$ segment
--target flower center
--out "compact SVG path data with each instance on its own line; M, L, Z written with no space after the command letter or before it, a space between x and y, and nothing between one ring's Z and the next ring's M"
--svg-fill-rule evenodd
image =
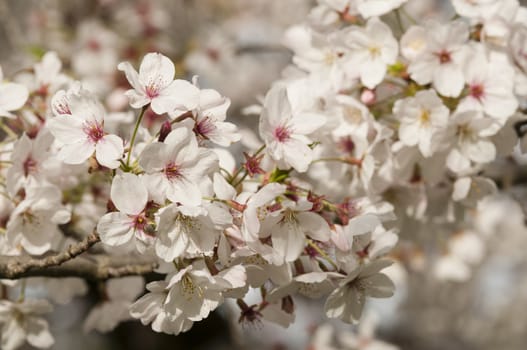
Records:
M216 128L216 127L213 122L209 117L205 117L195 125L194 130L196 133L202 136L206 139L208 138L207 135L210 135Z
M162 78L160 77L155 78L157 79L151 79L148 83L145 88L145 92L148 98L152 99L158 96L163 86L165 85Z
M452 60L451 54L449 51L445 50L442 50L434 54L438 57L438 58L441 64L445 64L451 62Z
M368 47L368 52L369 52L371 57L373 58L377 58L381 53L381 48L375 45L371 45L373 46Z
M135 217L133 225L133 226L136 231L144 232L145 227L147 223L147 221L144 215L145 214L140 214L136 216Z
M167 165L166 166L164 170L165 176L170 180L181 178L182 174L180 170L180 167L176 164L172 162Z
M85 123L83 127L83 130L87 136L90 141L95 144L96 143L104 137L104 133L102 125L96 122L93 122L89 123Z
M282 143L287 141L289 140L291 135L291 131L288 127L284 126L279 126L274 130L273 135L278 141Z
M483 99L484 95L484 88L482 84L474 84L470 86L470 96L480 101Z
M347 154L353 154L353 152L355 149L355 144L349 135L345 137L343 137L338 141L337 146L340 150Z
M430 111L426 109L423 109L419 117L419 122L420 120L421 125L428 125L430 122Z
M197 291L199 297L203 299L203 291L201 287L195 284L191 276L187 274L185 274L182 279L181 282L181 290L186 300L191 300Z

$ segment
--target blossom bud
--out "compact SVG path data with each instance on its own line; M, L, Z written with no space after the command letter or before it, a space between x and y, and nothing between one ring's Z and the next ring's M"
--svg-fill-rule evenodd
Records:
M162 125L160 129L160 131L158 139L159 142L163 142L170 132L171 132L172 128L170 121L165 121Z

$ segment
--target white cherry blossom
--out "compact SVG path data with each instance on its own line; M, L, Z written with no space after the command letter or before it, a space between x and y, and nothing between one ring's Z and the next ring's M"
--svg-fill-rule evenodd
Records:
M197 107L199 100L199 89L187 81L178 79L174 80L175 70L173 62L167 57L159 53L148 53L142 60L138 73L129 62L123 62L118 65L118 69L124 72L132 88L125 93L130 98L130 105L134 108L140 108L150 103L153 111L157 114L161 114L171 112L176 109L192 110Z
M1 335L1 347L5 350L13 350L18 348L23 345L26 341L31 345L38 348L49 348L54 344L54 340L49 330L48 322L41 315L51 312L53 308L51 304L45 300L27 300L20 302L12 302L8 300L0 300L0 324L2 324Z
M266 145L266 151L273 160L277 161L282 168L291 167L300 172L306 171L313 158L312 149L308 146L312 141L308 136L324 124L325 120L320 116L308 114L293 115L292 109L288 97L286 87L276 85L267 94L265 99L264 106L260 119L260 134Z
M95 151L95 156L98 162L102 165L112 169L119 167L124 148L122 139L116 135L106 134L104 130L104 120L106 113L103 106L93 96L86 92L76 98L69 101L69 110L71 114L62 114L47 121L47 125L50 131L61 144L61 148L58 154L59 159L63 160L66 164L80 164L85 162Z
M346 66L355 72L359 72L361 83L368 88L375 88L383 79L387 70L387 65L395 63L398 52L398 44L393 35L390 28L375 16L374 18L369 19L365 27L352 26L341 34L344 44L350 51L350 61Z
M400 141L408 146L417 146L424 157L429 157L438 150L444 137L448 125L450 112L437 95L434 90L419 91L415 96L396 101L393 109L395 116L399 118L400 124L398 131Z
M167 198L174 203L178 202L185 205L196 206L201 203L202 193L200 187L205 183L212 184L209 175L218 165L218 159L214 152L204 148L198 147L198 143L188 124L184 124L171 131L163 142L155 142L146 146L140 157L139 163L146 172L145 182L152 196L156 202L162 203Z
M12 243L17 242L29 253L39 255L48 251L57 244L62 234L57 225L69 222L71 216L70 212L61 204L62 196L60 191L57 187L50 185L34 186L26 188L26 197L16 207L11 214L10 220L7 223L7 235L8 241Z
M468 25L460 19L448 24L430 23L425 27L426 33L423 39L426 44L419 54L411 61L408 70L412 79L422 85L431 83L439 94L450 97L455 97L459 96L464 86L464 75L462 69L469 50L467 43L469 36L469 32ZM415 30L406 32L402 39L404 42L406 35L415 35ZM418 40L414 37L412 41Z
M97 231L100 235L101 241L110 246L119 246L127 243L133 240L138 248L142 250L142 246L152 244L153 238L146 230L149 221L145 212L148 199L148 192L142 180L139 176L129 173L123 173L114 177L111 188L111 199L114 205L119 211L105 214L99 221L97 225Z
M342 280L339 283L339 287L330 294L325 304L325 311L327 316L331 318L338 318L345 322L350 323L357 322L360 318L367 296L378 298L386 298L392 296L394 291L394 283L385 275L379 271L391 265L391 262L384 260L377 260L369 264L357 267L346 276L342 276Z
M481 112L471 111L458 113L452 116L451 124L451 132L454 144L448 155L446 162L447 167L454 172L459 173L468 170L474 163L479 164L484 164L490 162L496 158L496 147L489 138L494 132L492 127L494 123L492 119L484 117Z
M471 58L465 65L464 74L469 90L468 96L463 99L458 106L458 110L472 110L483 111L489 116L498 120L502 123L508 118L513 115L518 107L518 101L514 94L514 72L513 68L505 58L496 53L487 53L483 47L478 47L478 51L474 52Z

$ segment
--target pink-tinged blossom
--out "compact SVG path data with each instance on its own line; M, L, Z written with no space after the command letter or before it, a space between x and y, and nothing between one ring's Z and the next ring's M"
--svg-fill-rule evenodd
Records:
M281 168L286 168L291 167L300 172L305 172L313 159L313 152L309 145L312 141L308 136L322 126L325 122L325 118L314 114L305 114L301 113L294 115L287 94L286 87L275 85L267 94L265 99L264 106L260 119L260 134L266 145L266 151L272 159L276 161Z
M48 120L47 125L50 131L61 144L60 150L56 156L67 164L82 164L91 157L94 152L97 160L100 164L112 169L119 167L124 150L123 142L121 138L115 135L105 133L104 128L104 120L106 113L102 105L92 96L89 93L85 92L69 101L69 110L71 114L62 114Z
M481 111L504 124L507 119L512 116L518 107L518 101L514 93L514 70L505 57L495 53L486 52L484 48L480 46L467 62L464 69L464 73L468 89L468 95L462 100L458 106L458 111L472 110Z
M199 91L199 102L195 109L191 110L192 116L195 122L193 130L200 140L207 140L224 147L240 140L241 136L237 131L236 125L226 121L226 114L231 102L229 99L221 95L216 91L212 89L203 89ZM170 113L171 117L176 117L185 113L187 110L176 109L174 112ZM195 77L194 84L197 84L197 80Z
M34 140L30 139L27 134L23 134L17 142L11 155L12 166L8 170L6 176L6 182L8 193L15 194L21 189L30 186L41 184L45 181L48 174L46 171L45 164L50 155L49 149L54 140L53 136L49 132L46 128L42 128Z
M403 52L412 52L408 69L411 78L419 84L424 85L431 83L433 87L437 90L439 94L449 97L458 97L463 89L465 81L462 68L468 53L470 49L467 44L469 37L469 27L464 21L458 20L453 22L445 24L441 24L433 22L428 24L424 31L420 31L411 27L401 39L404 47L412 44L410 43L419 43L420 49L418 54L409 50L403 49ZM411 35L411 40L406 37Z
M2 324L1 335L1 348L5 350L14 350L23 345L26 341L31 345L37 348L48 348L52 346L54 342L53 336L50 334L48 323L42 315L51 312L53 308L51 304L46 300L27 300L19 302L12 302L8 300L0 300L0 324Z
M139 176L129 173L123 173L114 177L111 188L111 199L114 205L119 211L105 214L99 221L97 225L97 230L103 243L112 246L118 246L123 245L133 240L139 250L144 250L143 247L151 244L154 238L146 232L146 227L148 223L145 210L148 200L148 192L142 180Z
M200 204L202 199L202 193L200 186L211 182L209 174L217 168L218 162L216 154L210 150L198 147L198 143L188 124L182 124L169 133L164 142L155 142L147 146L141 154L139 163L146 173L145 183L155 201L161 203L167 198L174 203L180 203L185 205L196 206Z
M148 53L142 60L138 73L129 62L123 62L118 65L118 69L124 72L132 88L125 93L129 97L130 105L134 108L140 108L150 103L153 111L157 114L172 112L176 109L188 111L197 107L199 102L199 89L187 81L178 79L174 80L175 72L175 68L173 62L167 57L158 53Z
M29 95L28 89L23 85L17 83L9 82L5 82L2 70L0 66L0 117L15 118L15 117L11 112L19 109L23 107L27 100Z

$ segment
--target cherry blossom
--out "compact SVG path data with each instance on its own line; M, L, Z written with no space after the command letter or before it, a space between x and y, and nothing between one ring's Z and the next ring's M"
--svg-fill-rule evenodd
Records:
M338 318L347 323L357 322L359 319L366 300L366 296L378 298L386 298L393 295L394 285L392 281L384 274L379 271L392 264L383 260L377 260L367 265L358 267L352 271L339 282L339 287L332 292L328 298L325 305L325 311L327 316L333 318Z
M1 341L2 349L11 350L17 349L26 342L38 348L48 348L52 346L54 342L53 336L50 334L48 323L41 315L51 312L53 308L51 304L45 300L27 300L20 302L13 302L3 299L0 303L0 322L2 325L2 334Z
M145 182L153 198L160 203L166 198L175 203L180 203L185 205L198 206L201 202L202 193L200 186L205 182L211 183L208 174L214 170L218 162L217 157L212 151L199 147L196 138L186 123L172 130L163 142L155 142L146 146L140 157L139 163L146 172Z
M464 86L464 75L462 69L469 50L467 43L469 36L468 25L460 19L451 23L444 25L436 23L430 23L422 34L423 36L419 41L426 43L411 62L408 68L411 78L421 85L431 83L439 94L450 97L455 97L459 96ZM414 35L418 32L414 31L405 33L402 39L404 42L406 35ZM414 36L413 41L418 40Z
M148 192L141 178L136 175L128 173L124 173L113 178L111 190L111 199L118 211L105 214L99 221L97 225L97 229L103 242L111 246L117 246L125 244L133 240L140 250L145 245L149 245L153 239L148 233L146 228L150 220L146 217L146 207L148 199Z
M442 102L437 95L434 90L426 90L420 91L413 97L399 100L394 104L394 113L401 121L398 131L401 142L408 146L413 146L417 145L422 155L429 158L440 147L445 135L447 129L449 117L449 110Z
M387 65L395 63L398 52L398 44L393 35L389 27L376 17L367 21L366 27L351 27L342 34L344 44L349 48L351 57L347 67L359 72L361 83L369 88L373 88L379 84L383 79L387 70Z
M267 146L266 151L273 159L279 163L282 168L289 166L300 172L305 172L313 158L312 151L309 146L310 140L307 135L311 134L318 128L324 124L325 119L312 115L293 115L290 103L287 94L287 90L283 87L275 86L267 93L260 121L260 134Z
M69 102L69 109L72 115L66 114L62 114L51 119L47 123L49 130L62 145L58 157L68 164L80 164L86 161L95 151L95 156L98 162L102 165L113 169L119 167L124 148L122 139L116 135L106 134L104 130L104 119L106 114L102 105L90 94L86 93Z
M174 65L170 59L163 55L158 53L149 53L144 57L139 69L139 73L135 70L129 62L123 62L118 65L118 69L124 72L128 81L133 89L128 90L126 93L130 100L130 105L134 108L140 108L150 103L153 111L157 114L161 114L171 112L176 109L180 109L191 110L197 107L199 100L199 90L193 85L187 81L178 79L174 80L175 70Z

